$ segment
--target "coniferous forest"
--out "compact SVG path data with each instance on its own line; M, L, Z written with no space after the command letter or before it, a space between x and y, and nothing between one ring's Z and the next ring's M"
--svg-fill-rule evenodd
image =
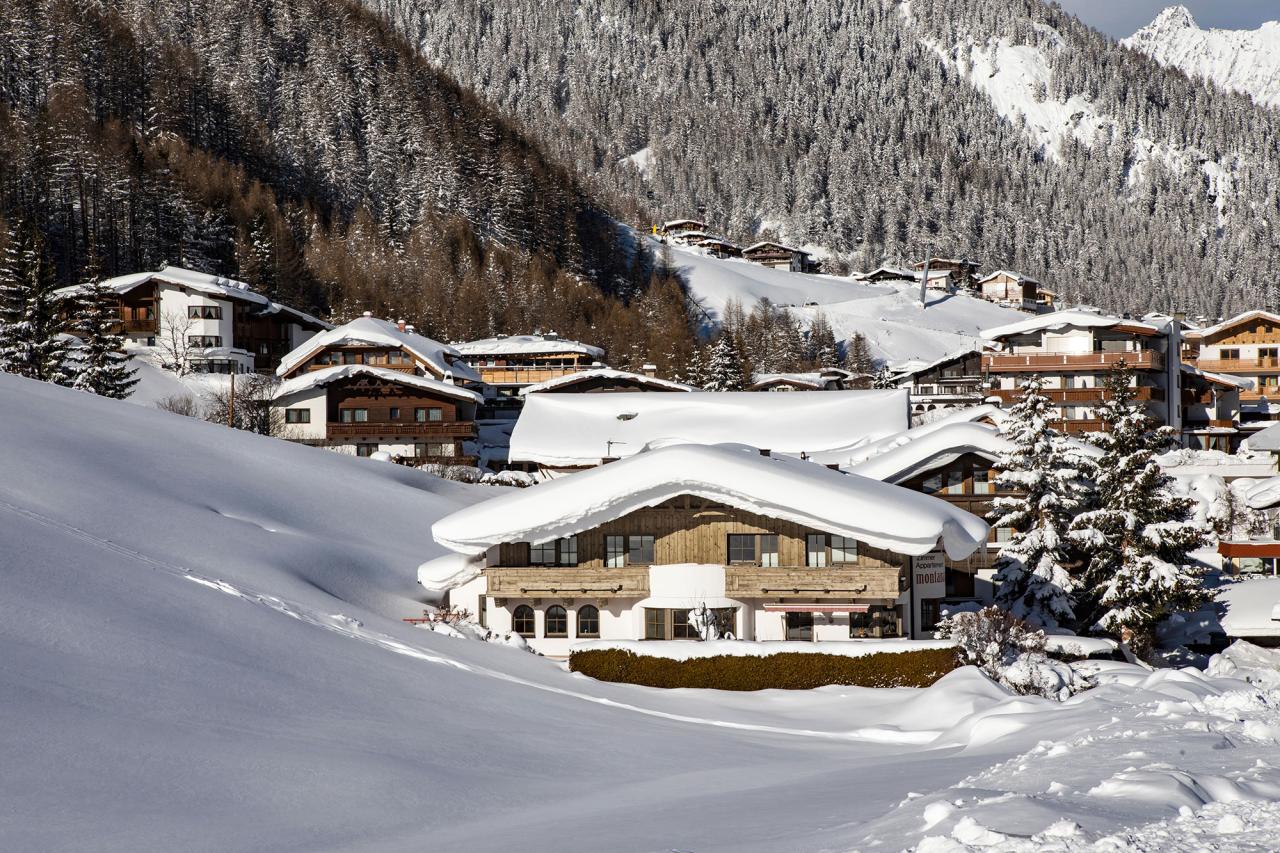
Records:
M406 319L443 341L546 328L606 345L620 367L653 359L667 370L685 364L692 338L681 284L627 236L577 179L509 121L424 60L371 12L347 0L252 0L231 4L209 0L0 0L0 211L5 228L33 234L61 284L80 281L92 262L103 277L174 264L244 279L280 300L342 321L365 310Z
M1070 302L1084 300L1115 311L1177 308L1214 317L1257 306L1280 310L1280 288L1270 283L1280 262L1280 114L1165 68L1089 29L1055 5L1035 0L811 0L795 3L752 0L706 4L642 3L624 0L368 0L440 67L534 130L622 213L643 222L651 209L672 217L698 215L740 241L771 224L789 239L833 247L857 270L918 259L927 253L980 259L987 269L1011 268L1039 277ZM1101 133L1082 132L1052 152L995 110L987 93L973 85L974 51L996 58L995 38L1037 49L1048 60L1048 81L1027 100L1071 102L1064 120L1078 123L1088 107L1107 120Z

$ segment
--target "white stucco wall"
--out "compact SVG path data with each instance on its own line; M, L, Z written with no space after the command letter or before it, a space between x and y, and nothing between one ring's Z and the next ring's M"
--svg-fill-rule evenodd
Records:
M289 438L296 440L323 440L326 436L326 393L324 388L311 388L277 399L273 404L273 409L281 411L282 415L285 409L304 409L310 412L310 423L300 424L286 424Z

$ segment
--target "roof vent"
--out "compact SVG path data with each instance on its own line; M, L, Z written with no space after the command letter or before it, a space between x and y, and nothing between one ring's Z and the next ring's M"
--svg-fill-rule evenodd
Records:
M760 455L764 457L771 457L771 449L761 448L759 451Z
M624 412L617 415L616 419L620 421L628 421L636 418L639 413L633 412Z
M454 383L454 376L452 370L446 370L442 376L442 381L446 383Z

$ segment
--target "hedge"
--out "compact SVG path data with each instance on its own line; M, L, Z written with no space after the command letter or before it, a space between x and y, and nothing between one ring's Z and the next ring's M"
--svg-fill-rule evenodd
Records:
M705 688L742 691L769 689L807 689L828 685L875 687L927 687L960 665L955 649L931 649L896 652L880 652L858 657L807 652L783 653L765 656L716 656L681 660L641 655L622 649L589 649L570 652L569 669L603 681L667 688Z

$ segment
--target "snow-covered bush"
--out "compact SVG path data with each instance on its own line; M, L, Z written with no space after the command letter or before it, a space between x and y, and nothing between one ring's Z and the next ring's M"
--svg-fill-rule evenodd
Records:
M713 641L721 638L717 625L715 613L704 604L690 610L688 614L688 622L697 632L702 641Z
M1036 695L1061 701L1090 685L1067 665L1052 660L1045 654L1046 636L1044 632L999 607L992 606L980 610L949 613L939 624L934 636L940 639L950 639L956 643L960 660L964 663L975 665L990 678L1021 695Z

